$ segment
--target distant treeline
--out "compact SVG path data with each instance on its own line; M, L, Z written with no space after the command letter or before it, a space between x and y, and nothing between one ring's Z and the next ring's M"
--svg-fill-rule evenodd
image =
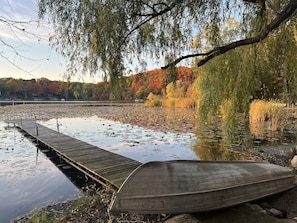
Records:
M21 79L5 78L0 78L0 99L5 100L17 99L24 100L59 100L63 99L68 100L123 100L132 101L136 99L141 99L145 100L150 93L166 96L166 87L170 84L174 83L177 81L183 88L185 92L189 86L193 83L196 77L191 69L186 67L180 67L175 70L165 70L157 69L142 73L126 77L121 77L116 83L104 82L100 82L96 84L88 83L74 82L52 81L45 78L26 80Z

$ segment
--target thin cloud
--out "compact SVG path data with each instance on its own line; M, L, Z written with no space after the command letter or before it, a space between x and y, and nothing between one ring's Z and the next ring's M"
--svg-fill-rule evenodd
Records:
M35 20L37 19L38 9L38 1L36 0L25 0L27 1L21 0L0 0L1 4L0 14L1 13L2 15L2 13L6 15L11 19L19 20L23 19L24 20Z
M35 0L0 0L1 7L0 10L0 38L11 39L18 40L22 42L36 42L44 44L48 44L48 38L50 31L50 27L44 23L38 24L37 20L38 12L38 2Z
M40 74L47 74L51 71L57 73L53 69L56 65L49 67L49 63L56 60L51 55L51 49L49 45L50 26L46 23L39 24L37 20L38 14L38 4L37 0L0 0L1 7L0 10L0 64L3 69L0 74L0 76L7 75L14 77L19 76L21 77L28 76L35 78Z

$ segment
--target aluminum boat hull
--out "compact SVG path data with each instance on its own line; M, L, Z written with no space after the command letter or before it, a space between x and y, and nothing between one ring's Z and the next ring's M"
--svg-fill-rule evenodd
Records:
M295 186L295 177L293 173L290 169L276 165L262 162L244 161L200 161L179 160L175 161L159 161L151 162L141 165L133 172L129 176L121 186L115 197L111 206L111 212L117 212L150 213L148 214L161 213L196 213L220 209L255 200L287 190Z

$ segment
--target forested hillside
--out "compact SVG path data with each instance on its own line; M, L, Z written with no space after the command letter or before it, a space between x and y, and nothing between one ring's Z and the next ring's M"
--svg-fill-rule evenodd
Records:
M143 99L145 100L150 93L166 97L166 87L171 83L178 81L183 88L184 93L191 86L196 78L196 76L190 68L184 67L178 67L175 71L156 69L143 73L121 78L117 83L112 85L110 82L100 82L96 84L88 83L72 82L52 81L46 78L26 80L21 79L5 78L0 79L0 99L5 100L17 99L24 100L59 100L63 99L68 100L123 100L132 101L136 99Z

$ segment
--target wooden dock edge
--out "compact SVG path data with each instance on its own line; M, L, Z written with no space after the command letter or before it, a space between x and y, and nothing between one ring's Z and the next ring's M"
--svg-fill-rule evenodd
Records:
M120 188L121 184L121 183L125 181L126 177L117 180L122 182L120 183L116 183L104 177L99 175L90 169L72 159L63 153L53 147L43 140L38 136L38 128L41 127L48 128L37 123L36 124L36 134L33 133L29 131L26 131L22 126L22 120L5 120L4 122L8 123L8 125L13 124L13 128L14 127L28 138L30 138L31 141L35 143L37 147L40 147L49 150L53 152L64 161L68 164L96 182L103 186L108 190L114 192L115 192ZM32 122L34 121L35 122L37 120L31 120ZM133 170L130 171L133 172ZM102 148L97 148L100 149Z

